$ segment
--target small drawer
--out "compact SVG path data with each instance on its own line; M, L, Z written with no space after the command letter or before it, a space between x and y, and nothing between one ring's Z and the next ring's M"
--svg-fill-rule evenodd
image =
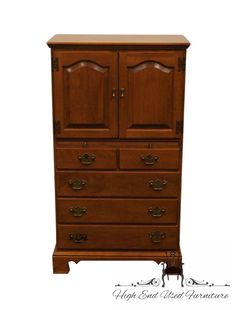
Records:
M113 249L144 250L148 249L151 250L164 249L162 250L174 249L178 247L178 226L167 226L145 225L85 225L81 224L79 225L58 225L58 235L57 246L61 249L98 249L109 250Z
M124 170L128 169L153 170L151 169L158 170L175 170L179 169L179 156L180 152L179 149L159 149L152 148L148 149L120 149L120 169L124 169Z
M56 165L57 169L69 169L88 170L90 169L97 170L101 169L112 170L116 169L117 164L116 161L116 150L110 148L108 149L104 148L100 149L84 148L56 148Z
M90 199L79 199L57 198L57 219L58 223L102 223L125 224L133 223L152 224L158 223L167 224L176 224L178 219L178 200L174 199Z
M153 172L109 172L111 171L103 172L91 172L93 171L79 172L64 171L56 173L57 196L86 197L132 197L146 197L151 198L166 197L178 197L179 191L179 182L180 176L178 173L170 172L161 173Z

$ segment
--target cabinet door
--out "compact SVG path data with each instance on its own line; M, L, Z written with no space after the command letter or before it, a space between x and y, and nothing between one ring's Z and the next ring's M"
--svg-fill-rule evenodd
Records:
M117 100L115 92L117 85L117 53L109 51L53 51L53 58L57 65L53 72L53 86L54 108L54 120L56 125L55 131L57 137L99 138L117 137Z
M183 116L184 86L184 72L181 65L184 57L184 51L165 51L149 52L142 51L130 52L120 52L120 75L119 79L120 95L120 121L119 136L123 138L143 138L174 137L181 134L181 127Z

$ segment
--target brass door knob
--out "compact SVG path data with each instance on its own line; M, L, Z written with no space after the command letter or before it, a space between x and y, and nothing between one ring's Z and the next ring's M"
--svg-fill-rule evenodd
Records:
M116 88L113 88L112 91L112 97L116 97Z
M125 93L125 88L121 88L120 91L120 97L124 97Z

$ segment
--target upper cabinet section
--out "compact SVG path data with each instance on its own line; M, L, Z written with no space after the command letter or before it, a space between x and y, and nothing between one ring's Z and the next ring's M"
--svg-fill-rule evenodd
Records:
M106 51L86 52L80 51L72 52L68 51L60 52L54 52L54 60L57 64L57 68L55 68L53 81L54 85L54 111L55 119L58 125L57 136L60 137L96 138L112 138L117 137L117 103L115 95L115 91L117 88L117 53Z
M186 49L190 43L182 36L104 36L56 35L47 43L52 49L53 93L55 132L57 138L123 138L173 138L180 137L182 133L184 93L185 62Z

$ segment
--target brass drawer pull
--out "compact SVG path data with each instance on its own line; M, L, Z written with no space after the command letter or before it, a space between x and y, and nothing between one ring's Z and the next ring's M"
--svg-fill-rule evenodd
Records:
M69 210L72 216L73 215L75 217L81 217L85 214L87 213L87 209L86 208L76 207L72 207L74 208L70 208Z
M75 243L83 243L83 242L88 240L87 236L86 234L76 233L74 234L70 234L69 236L69 240L71 240Z
M145 165L150 166L152 166L159 161L160 158L157 156L155 155L150 154L146 155L141 155L140 157L142 161L143 161Z
M148 213L153 217L157 217L159 218L166 213L166 209L158 208L160 207L157 207L153 208L149 208Z
M77 180L69 180L68 183L70 187L74 190L82 190L87 184L88 183L84 180L80 179L75 179Z
M153 243L160 243L162 239L163 240L166 236L166 234L162 232L158 231L156 231L152 233L147 234L149 235L149 237Z
M150 180L149 182L149 186L153 188L152 189L156 191L160 191L164 189L164 188L167 183L167 181L165 180L155 179L157 180Z
M87 153L86 153L82 155L78 155L77 159L80 161L82 165L90 165L95 162L96 158L96 155L92 154L91 155Z

